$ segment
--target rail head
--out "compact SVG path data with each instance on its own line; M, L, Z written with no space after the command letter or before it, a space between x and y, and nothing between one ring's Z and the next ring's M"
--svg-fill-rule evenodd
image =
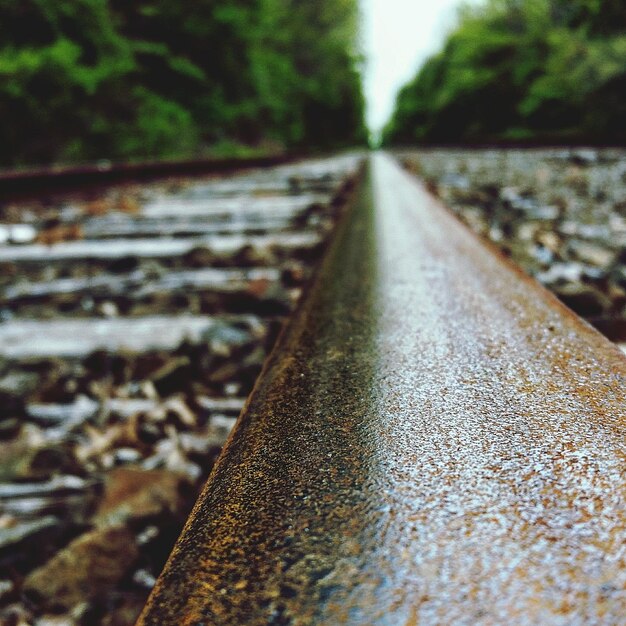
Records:
M275 166L290 163L302 159L304 155L290 154L273 155L243 158L201 159L120 163L105 161L99 163L68 166L56 166L19 170L10 170L0 171L0 200L4 201L38 197L43 193L63 193L79 191L94 187L105 187L113 184L140 181L144 182L161 178L204 175L225 174L250 169Z
M412 178L384 155L374 155L356 205L340 225L313 286L269 360L201 496L140 619L138 624L497 624L616 624L626 615L626 526L625 493L626 361L620 351L531 280L483 245Z

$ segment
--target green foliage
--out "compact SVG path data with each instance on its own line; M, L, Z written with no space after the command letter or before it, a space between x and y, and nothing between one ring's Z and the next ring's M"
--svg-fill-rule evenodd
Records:
M398 97L394 114L384 132L385 143L443 142L544 141L622 142L626 140L626 128L623 123L626 107L626 11L621 0L489 0L479 6L460 9L458 26L449 36L441 53L428 60L411 82L402 89Z
M0 165L114 158L149 158L243 150L258 150L258 146L325 148L365 143L359 61L355 46L358 16L356 0L197 0L192 4L169 0L0 0Z

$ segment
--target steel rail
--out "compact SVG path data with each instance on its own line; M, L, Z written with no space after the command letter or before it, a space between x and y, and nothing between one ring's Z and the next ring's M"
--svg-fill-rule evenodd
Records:
M246 169L275 166L292 162L301 159L302 155L282 154L273 156L219 159L205 159L161 161L129 163L120 163L105 161L100 163L71 166L44 167L35 169L0 171L0 200L29 197L37 197L43 192L51 193L72 191L94 186L99 186L132 181L146 181L166 177L193 176L208 174L223 174Z
M138 622L142 625L339 624L411 625L422 624L618 624L626 614L626 440L626 360L620 351L538 285L477 239L413 178L383 154L374 156L356 205L339 228L312 287L269 360Z

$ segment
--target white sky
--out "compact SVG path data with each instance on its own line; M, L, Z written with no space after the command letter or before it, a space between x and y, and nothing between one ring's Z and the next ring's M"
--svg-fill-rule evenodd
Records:
M364 85L367 104L367 116L368 126L374 134L381 130L392 114L397 91L414 76L418 68L426 58L440 47L448 30L453 26L457 7L461 0L361 0L361 10L363 18L363 45L366 58Z

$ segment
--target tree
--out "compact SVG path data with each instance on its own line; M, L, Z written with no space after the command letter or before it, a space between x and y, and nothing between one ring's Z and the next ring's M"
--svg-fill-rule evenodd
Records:
M491 0L477 7L465 7L460 11L458 26L449 36L441 53L428 60L415 79L400 92L395 112L384 133L386 143L423 141L440 142L462 142L526 140L539 141L623 141L626 135L620 120L624 110L621 95L626 78L626 12L612 0Z
M306 3L295 0L198 0L191 5L171 0L0 0L0 165L105 158L143 158L197 154L224 146L234 149L239 145L256 146L268 140L288 148L326 148L364 142L363 104L356 43L358 17L356 0L318 0Z

